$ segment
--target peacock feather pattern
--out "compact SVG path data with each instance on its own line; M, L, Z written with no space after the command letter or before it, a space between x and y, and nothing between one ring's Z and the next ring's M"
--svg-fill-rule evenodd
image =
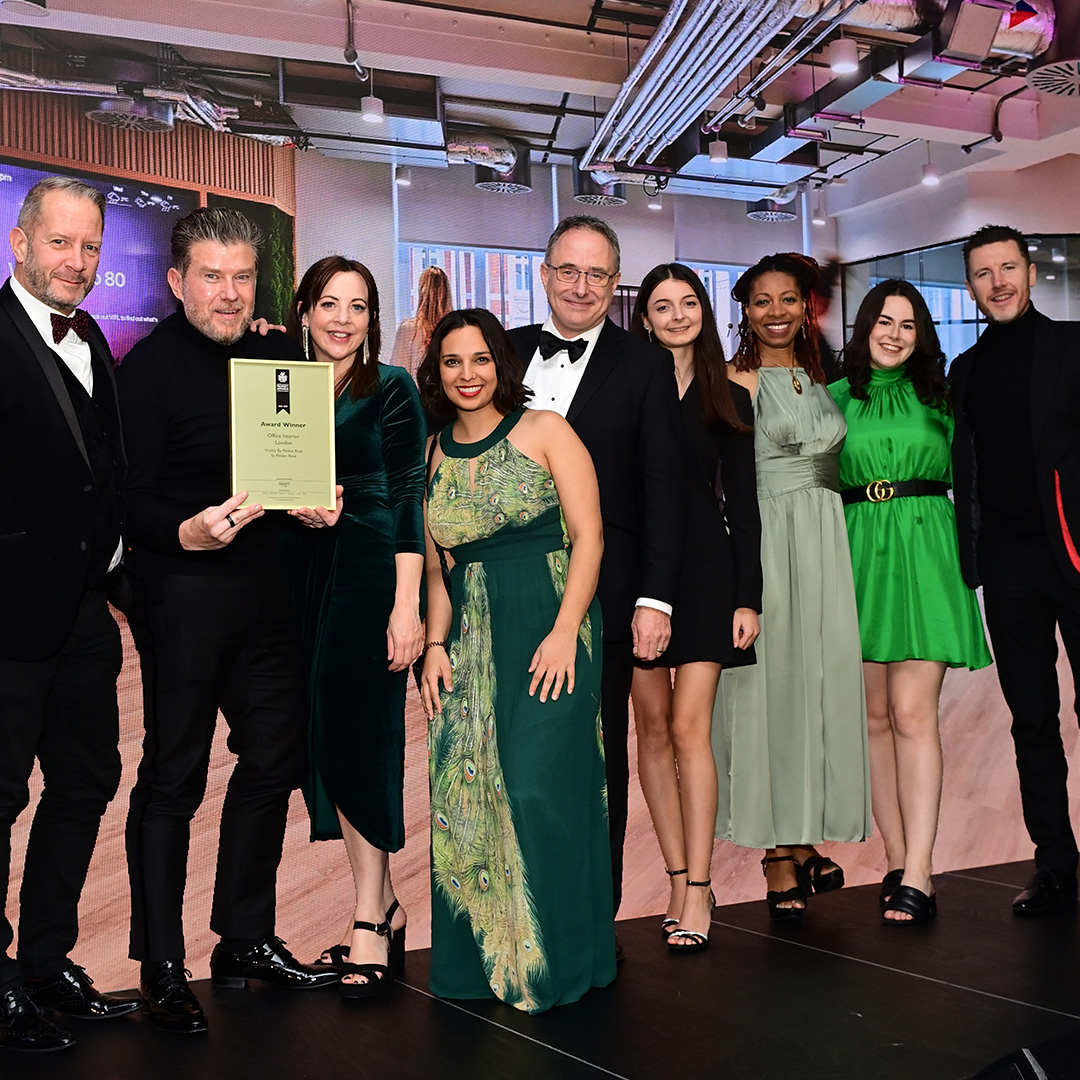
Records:
M498 754L496 718L498 690L493 658L487 587L483 561L465 564L459 622L449 647L454 689L442 697L442 711L435 716L429 730L429 755L433 881L453 910L468 917L491 989L499 999L527 1011L537 1007L532 986L547 973L544 949ZM444 457L431 482L431 498L439 501L440 513L431 524L432 535L442 546L453 548L529 522L559 503L553 480L544 469L504 440L476 459ZM560 596L565 585L567 552L559 551L547 555L549 569ZM585 626L584 632L591 654L591 629Z

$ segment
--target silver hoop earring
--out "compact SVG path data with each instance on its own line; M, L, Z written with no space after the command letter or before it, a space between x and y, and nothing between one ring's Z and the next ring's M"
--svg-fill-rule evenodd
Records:
M370 356L367 336L366 335L363 341L362 364L367 365L369 362Z
M305 359L309 359L309 329L307 325L303 324L301 329L302 347Z

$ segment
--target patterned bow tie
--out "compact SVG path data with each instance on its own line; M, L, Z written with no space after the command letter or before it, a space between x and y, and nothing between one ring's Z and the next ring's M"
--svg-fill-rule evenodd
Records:
M88 313L81 309L77 309L73 316L69 318L56 313L50 313L51 319L54 344L61 343L71 328L84 342L88 339L91 319Z
M583 355L587 348L588 342L581 338L569 341L563 339L547 331L541 331L539 349L543 359L548 359L560 351L567 350L571 364L575 362Z

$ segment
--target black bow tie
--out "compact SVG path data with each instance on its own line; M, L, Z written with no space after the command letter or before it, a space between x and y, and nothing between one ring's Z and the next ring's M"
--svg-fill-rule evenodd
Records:
M54 312L50 312L54 344L59 344L66 336L69 329L73 329L78 336L84 341L88 339L90 327L90 315L85 311L79 309L69 318Z
M540 334L539 350L543 359L548 359L561 351L567 351L572 364L582 357L588 346L588 342L581 338L568 341L543 329Z

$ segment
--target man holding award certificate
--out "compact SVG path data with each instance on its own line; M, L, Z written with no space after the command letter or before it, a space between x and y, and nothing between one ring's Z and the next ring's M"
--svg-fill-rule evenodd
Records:
M297 963L274 933L275 882L291 792L298 784L304 753L305 677L292 607L277 570L276 548L283 517L230 486L230 444L257 437L247 427L230 430L230 359L268 359L271 397L280 371L291 381L305 364L297 346L279 331L251 332L260 232L237 210L201 208L177 223L172 235L171 287L179 302L178 310L129 352L117 376L130 465L127 488L129 561L135 592L131 623L142 666L146 736L127 821L127 851L132 893L131 956L142 964L140 985L152 1023L164 1030L185 1033L205 1032L208 1022L185 978L182 913L190 821L203 799L216 714L220 707L230 727L229 746L238 756L222 811L211 927L221 938L210 960L213 984L242 987L249 978L298 989L336 982L337 974ZM341 509L293 508L293 515L310 527L333 526ZM272 403L268 416L292 417Z

